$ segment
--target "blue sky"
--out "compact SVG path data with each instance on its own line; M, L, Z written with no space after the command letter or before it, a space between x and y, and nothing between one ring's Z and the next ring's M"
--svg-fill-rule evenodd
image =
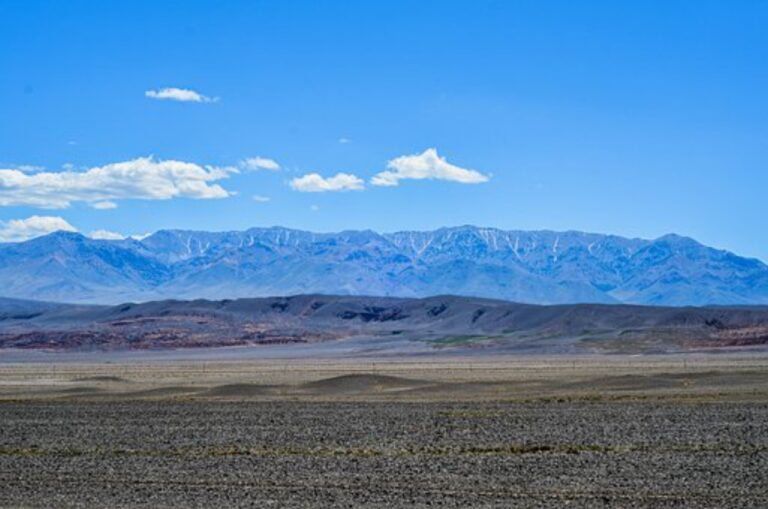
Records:
M224 230L276 225L321 231L368 228L381 231L473 224L510 229L581 230L653 238L672 231L709 244L768 260L765 226L768 171L768 1L589 2L585 1L258 2L133 2L0 0L0 234L8 240L67 225L86 233L98 230L138 235L164 228ZM24 222L35 215L50 219Z

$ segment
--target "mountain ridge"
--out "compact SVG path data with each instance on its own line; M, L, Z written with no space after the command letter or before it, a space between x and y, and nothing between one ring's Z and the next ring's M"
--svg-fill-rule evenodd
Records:
M450 294L543 304L576 303L625 303L655 305L735 305L768 304L768 266L761 261L706 246L688 237L672 234L649 240L575 231L517 231L466 225L427 231L404 231L381 234L371 230L348 230L336 233L318 233L280 227L252 228L241 231L210 232L189 230L162 230L142 239L96 240L71 232L58 232L23 242L0 244L0 296L65 302L112 303L133 300L258 297L313 293L413 297Z
M443 295L419 299L389 297L315 295L217 300L169 300L121 304L113 306L41 303L0 298L0 349L17 349L65 351L163 349L235 346L316 345L338 354L384 352L391 354L448 352L611 353L666 353L670 352L764 350L768 344L768 307L673 307L593 304L551 305L522 304L484 298Z

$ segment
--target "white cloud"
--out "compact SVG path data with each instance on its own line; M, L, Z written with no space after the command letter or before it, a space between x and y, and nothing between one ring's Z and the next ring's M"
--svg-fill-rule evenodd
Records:
M89 169L81 172L67 171L29 174L13 169L0 169L0 206L30 206L42 208L66 208L73 202L83 202L103 207L114 200L128 199L163 200L182 197L197 199L225 198L232 194L214 182L227 178L231 172L226 168L204 167L194 163L171 160L155 160L151 156Z
M352 140L348 138L344 137L342 137L338 139L338 143L342 144L346 144L351 143Z
M364 189L364 183L362 179L353 174L339 173L332 177L325 178L316 173L311 173L301 177L295 178L290 181L290 185L294 190L302 192L324 192L339 191L360 190Z
M100 202L95 202L91 204L91 207L95 209L102 210L116 209L118 206L115 202L109 201L98 201Z
M314 205L314 204L310 206L310 210L314 212L316 212L320 210L320 207L318 205Z
M256 195L252 197L253 200L257 202L262 203L270 202L271 200L271 198L269 197L257 195Z
M94 230L89 235L90 238L100 240L123 240L127 237L119 233L107 230Z
M475 170L462 168L448 163L444 157L439 156L435 148L429 148L420 154L397 157L388 162L387 166L389 170L378 173L371 180L371 184L378 186L398 186L400 180L409 179L421 180L425 179L444 180L467 184L474 184L487 182L490 177Z
M156 90L149 90L144 93L146 97L158 100L169 100L183 102L191 102L202 103L217 102L219 98L205 96L193 90L173 87L169 87Z
M61 217L57 216L39 216L35 215L24 219L15 219L7 221L0 221L0 242L22 242L58 231L75 232L79 230ZM101 229L90 232L88 236L93 239L104 240L123 240L127 237L117 232Z
M76 228L70 224L63 218L55 216L39 216L35 215L24 219L15 219L7 221L0 221L0 242L20 242L51 233L57 231L77 232Z
M240 162L240 167L247 170L255 171L262 170L266 170L275 171L280 170L280 166L275 160L261 157L257 156L258 157L249 158L244 160Z

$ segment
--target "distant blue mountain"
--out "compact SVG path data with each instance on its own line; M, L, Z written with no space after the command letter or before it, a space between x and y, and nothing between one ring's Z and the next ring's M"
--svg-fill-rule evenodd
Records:
M465 226L426 232L400 232L389 234L361 231L321 234L282 228L255 228L240 232L160 231L142 240L94 240L75 233L59 232L25 242L0 244L0 297L69 302L110 303L134 300L210 298L214 299L311 293L421 297L439 294L477 296L533 303L630 303L659 305L768 304L768 267L761 261L710 248L688 238L670 235L653 240L629 239L616 236L576 232L512 231Z

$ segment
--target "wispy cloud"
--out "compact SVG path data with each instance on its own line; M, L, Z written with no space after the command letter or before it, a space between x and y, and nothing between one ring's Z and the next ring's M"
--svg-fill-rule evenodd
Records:
M328 192L343 191L360 190L364 189L364 181L355 175L344 173L339 173L334 176L325 178L317 173L310 173L301 177L295 178L290 181L290 185L294 190L302 192Z
M266 203L271 201L271 199L272 198L264 196L256 195L251 198L256 202L261 203Z
M21 171L25 173L35 173L47 170L44 166L24 164L20 164L6 163L0 162L0 167L4 167Z
M16 168L17 169L26 173L35 173L43 171L45 171L46 168L42 166L28 165L21 165Z
M338 139L338 143L343 144L348 144L352 142L352 140L346 137L342 137Z
M163 200L175 198L209 199L229 197L231 193L216 183L232 174L226 169L173 160L156 160L150 156L79 171L44 172L30 174L14 169L0 169L0 206L29 206L48 209L67 208L74 202L85 202L97 208L111 208L115 200L124 199Z
M102 240L123 240L127 237L119 233L107 230L96 230L91 232L88 236L93 239Z
M448 163L444 157L439 156L435 148L430 148L419 154L403 156L390 160L387 165L388 170L376 174L371 180L371 184L378 186L398 186L400 181L409 179L418 180L430 179L450 181L465 184L474 184L487 182L491 177L475 170L462 168Z
M115 202L109 201L97 201L99 202L94 202L90 204L92 208L99 210L105 210L114 209L118 207L118 206Z
M253 171L263 170L276 171L280 170L280 165L273 159L256 156L258 157L249 158L242 160L239 165L243 169Z
M156 90L148 90L145 92L145 96L152 99L161 100L167 100L183 102L208 103L219 101L218 97L209 97L190 89L185 89L173 87L168 87Z
M20 242L51 233L57 231L77 232L77 228L73 226L64 219L57 216L39 216L35 215L24 219L15 219L7 221L0 221L0 242Z

